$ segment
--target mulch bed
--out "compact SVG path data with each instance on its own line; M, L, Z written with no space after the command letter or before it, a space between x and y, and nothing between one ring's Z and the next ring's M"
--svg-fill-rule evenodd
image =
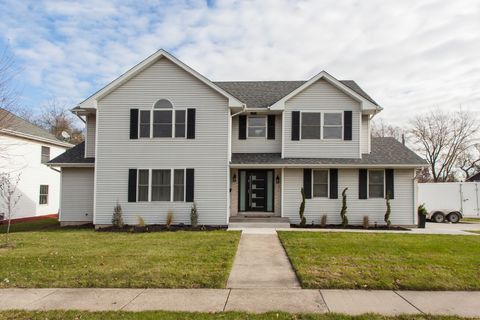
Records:
M165 225L148 225L144 227L130 225L126 225L122 228L119 228L111 226L97 229L97 231L104 232L131 232L135 233L152 232L160 232L191 231L203 231L226 230L228 226L217 226L203 225L195 227L189 225L185 225L181 224L179 225L173 225L169 227Z
M372 226L368 228L364 228L363 226L359 225L349 225L345 227L344 227L340 225L327 225L323 226L315 224L308 224L304 226L303 227L297 224L291 224L291 228L317 229L345 229L366 230L379 230L400 231L410 231L412 230L404 227L396 226L392 226L389 228L383 225L377 226Z

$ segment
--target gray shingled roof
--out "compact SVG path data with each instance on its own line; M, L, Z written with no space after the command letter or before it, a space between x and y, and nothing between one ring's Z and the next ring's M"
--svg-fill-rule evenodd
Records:
M270 164L287 165L291 164L296 165L334 164L345 165L417 165L421 166L426 164L425 160L421 158L416 154L394 138L387 137L385 138L372 138L371 143L371 154L363 154L361 159L329 158L281 158L281 153L233 153L232 156L231 164L252 164L265 165Z
M52 141L52 143L65 143L55 137L55 136L44 129L33 124L27 121L4 109L0 108L0 119L2 123L2 127L7 130L15 131L16 132L29 135L48 140Z
M305 83L307 81L233 81L231 82L213 82L217 85L241 101L247 104L247 107L254 108L264 108L269 107ZM376 102L352 80L343 80L339 81L363 97L376 105Z
M74 147L69 149L47 163L52 164L59 164L57 163L66 164L70 164L81 163L83 164L92 163L96 162L94 157L84 158L85 152L85 142L82 142Z

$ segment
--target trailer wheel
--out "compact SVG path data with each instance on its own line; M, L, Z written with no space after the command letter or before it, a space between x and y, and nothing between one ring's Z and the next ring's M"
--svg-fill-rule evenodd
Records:
M454 223L458 223L460 220L460 215L456 212L452 212L448 214L447 218L449 222Z
M436 212L432 217L432 220L437 223L443 223L445 219L445 218L444 214L440 212Z

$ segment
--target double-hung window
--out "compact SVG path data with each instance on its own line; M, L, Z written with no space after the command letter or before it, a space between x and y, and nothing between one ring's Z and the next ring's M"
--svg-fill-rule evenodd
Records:
M248 136L249 138L256 137L262 137L262 138L266 137L266 117L264 116L249 116L248 119Z
M384 198L384 170L369 170L368 181L369 198Z
M175 137L182 137L184 138L186 134L186 111L184 110L175 110Z
M145 138L149 138L150 136L150 118L151 114L150 110L141 110L140 113L139 132L139 137Z
M152 201L170 201L171 197L171 170L152 170Z
M323 197L328 198L328 193L329 175L329 171L327 170L314 170L313 173L313 197Z
M50 147L42 146L41 149L41 163L44 164L50 161Z
M320 139L321 113L315 112L301 112L301 139Z
M148 201L149 181L149 170L147 169L141 169L139 170L138 171L138 201Z
M172 110L154 110L153 123L153 137L172 137L172 114L173 114Z
M39 204L48 204L49 186L47 185L40 185L39 202Z
M185 170L183 169L175 169L174 172L174 177L173 194L174 196L173 201L184 201L185 185Z
M323 114L323 139L342 139L343 125L343 117L341 112L327 112Z

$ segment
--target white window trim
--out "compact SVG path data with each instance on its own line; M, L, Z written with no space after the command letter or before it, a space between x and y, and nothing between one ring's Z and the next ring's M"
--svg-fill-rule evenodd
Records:
M172 109L174 110L172 118L172 129L173 131L172 138L179 139L186 139L187 135L187 108L179 108L177 109ZM184 136L182 137L177 137L175 136L176 128L176 111L183 111L185 112L184 129Z
M386 176L385 169L368 169L367 172L367 199L385 199L386 195ZM383 171L383 197L370 197L370 171Z
M46 185L40 185L39 196L39 205L44 206L45 206L49 204L49 200L50 188L48 184ZM42 194L41 191L41 186L47 186L47 192L46 194ZM40 198L42 195L46 195L46 203L40 203Z
M300 118L299 120L300 124L299 133L299 140L317 140L324 141L322 140L331 141L343 141L344 139L344 111L334 110L325 110L319 111L311 110L299 110L300 114ZM305 113L319 113L320 115L320 126L319 124L320 132L320 138L318 139L311 138L305 139L302 138L302 133L303 129L302 124L302 114ZM341 114L342 123L341 126L341 138L324 138L323 130L325 126L324 124L325 114L326 113L336 113ZM329 127L339 127L337 126L326 126Z
M322 112L321 123L321 139L324 140L334 140L332 141L339 140L337 141L345 139L344 138L344 113L345 112L336 110L334 111L326 110ZM338 127L338 125L332 126L334 125L329 125L325 126L324 122L325 120L325 115L326 113L331 114L340 114L341 116L341 126L340 124L341 130L341 137L339 138L324 138L324 127L334 127Z
M261 139L266 140L268 135L268 120L266 115L248 115L247 118L247 123L246 127L247 135L247 139ZM250 118L262 118L264 119L265 135L262 137L250 137L249 133L249 129L250 125L249 126ZM258 126L252 126L255 127L260 127Z
M51 159L51 148L48 146L46 146L42 145L41 148L41 164L45 164L49 162ZM45 147L48 151L48 160L44 162L43 159L44 155L43 150Z
M174 136L175 130L175 109L153 109L152 112L151 116L150 129L151 127L150 134L150 138L153 139L173 139L176 137ZM169 111L172 113L171 120L172 118L171 127L171 136L169 137L153 137L154 113L158 111L159 112L164 112Z
M144 203L148 202L159 203L157 202L170 203L174 202L179 203L186 203L186 167L174 167L172 168L137 168L137 177L136 202ZM170 171L170 200L158 200L152 201L152 190L153 186L152 184L153 174L153 170L166 170ZM183 201L178 201L174 200L174 174L175 170L183 170L184 174L183 180ZM148 170L148 201L139 201L139 170Z
M172 103L173 108L154 108L155 103L162 99L159 99L154 103L150 109L139 109L138 124L138 138L141 139L187 139L187 127L188 123L187 118L187 114L188 108L186 107L175 108ZM171 111L172 115L171 136L169 137L153 137L154 111ZM184 137L175 137L176 117L176 111L185 111L184 133ZM141 113L147 110L150 114L149 137L141 137Z
M330 169L313 169L312 172L312 183L311 187L312 193L312 198L325 199L329 199L330 197ZM314 194L314 172L317 171L327 171L327 195L326 197L316 196Z
M300 121L299 136L299 140L322 140L322 112L318 111L300 111L300 116L299 123ZM319 127L320 133L320 137L319 139L313 138L309 138L303 139L302 136L303 129L302 124L302 114L305 113L319 113L320 115L320 122Z

